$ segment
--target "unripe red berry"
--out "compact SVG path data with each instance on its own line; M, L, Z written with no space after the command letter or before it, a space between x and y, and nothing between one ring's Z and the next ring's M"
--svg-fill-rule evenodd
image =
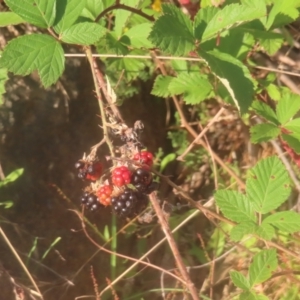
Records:
M150 168L153 164L153 154L150 152L146 151L142 151L137 153L136 153L133 158L134 160L138 161L142 164L144 165L148 165Z
M130 183L131 177L131 171L125 166L115 168L112 172L112 180L113 184L119 187Z

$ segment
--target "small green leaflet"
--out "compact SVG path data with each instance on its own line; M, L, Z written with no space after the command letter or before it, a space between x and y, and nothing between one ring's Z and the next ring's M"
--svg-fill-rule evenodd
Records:
M267 91L271 99L276 100L274 101L279 101L281 98L280 88L274 84L270 83L272 84L270 84L266 87L266 91Z
M277 121L277 116L274 110L268 105L261 101L256 100L252 103L252 107L255 111L258 114L267 120L277 125L281 124Z
M263 250L261 251L253 257L253 261L249 269L249 278L250 286L252 287L257 284L263 282L271 277L273 271L276 270L278 263L277 259L276 250L275 249L272 249L268 250Z
M271 240L275 235L275 231L273 227L268 224L261 224L261 225L257 227L255 233L260 237L265 240Z
M5 92L6 91L5 88L5 83L7 80L8 79L7 70L3 68L0 68L0 104L1 106L3 102L2 100L2 96Z
M230 274L231 279L236 286L244 290L248 290L250 289L250 285L248 279L243 275L240 272L236 271L231 271Z
M5 27L11 25L15 25L26 22L20 17L20 16L15 13L11 12L0 12L0 27Z
M168 87L169 91L173 95L183 94L183 99L186 104L198 104L205 99L212 90L212 87L210 83L207 78L197 73L191 73L193 74L185 73L180 73L178 77L174 78L170 83Z
M153 44L147 38L150 33L152 27L152 23L144 23L135 26L129 29L124 35L125 38L126 36L129 40L128 45L129 45L134 48L143 48L141 47L148 48L152 48Z
M225 87L231 96L241 113L242 114L246 113L252 102L254 94L254 87L249 70L245 67L243 63L238 60L230 55L215 50L206 52L202 51L198 51L200 56L205 59L211 70L219 79Z
M56 16L54 29L56 33L60 34L67 29L73 25L83 10L85 5L85 0L81 1L75 0L59 0L57 3L57 14Z
M23 174L24 170L23 168L19 168L21 169L17 169L10 173L4 180L0 181L0 189L3 186L7 185L7 184L15 181L16 180Z
M266 123L262 123L264 124L259 124L252 126L250 130L251 136L251 142L255 144L258 143L265 142L275 138L280 134L280 128L275 125Z
M235 191L225 190L218 190L215 194L215 200L220 209L224 215L226 217L231 220L236 222L251 221L255 221L255 217L254 212L252 205L248 200L245 195L242 194Z
M260 213L265 214L278 207L284 202L286 201L290 193L290 182L288 174L284 166L278 157L272 156L262 160L253 168L249 172L247 177L248 177L246 184L246 190L248 198L252 203L255 210Z
M195 49L193 32L192 23L188 16L183 13L180 9L173 5L162 5L164 15L159 18L154 24L150 33L149 39L155 46L160 48L163 52L169 53L173 55L184 55Z
M12 11L18 15L27 22L42 28L49 28L54 24L56 11L56 0L5 0L6 3Z
M37 69L38 71L42 82L45 87L47 87L56 82L62 73L64 68L64 53L60 43L50 36L42 34L33 34L19 37L14 39L8 43L3 52L0 62L0 68L3 67L16 74L21 75L26 75Z
M282 132L281 136L283 140L287 142L290 147L298 154L300 154L300 145L299 140L294 137L290 136L291 135L283 134Z
M292 120L286 124L285 123L284 128L288 130L289 131L289 135L295 138L299 141L300 141L300 118L297 118Z
M151 94L159 97L163 97L165 98L170 96L171 94L168 89L169 85L174 78L175 77L169 76L158 75L155 80L153 88L151 92Z
M248 22L266 15L266 6L264 1L258 0L243 0L241 5L239 4L233 4L227 5L217 13L216 13L212 19L210 19L203 33L202 38L202 42L208 40L217 36L221 31L227 30L235 25L239 25L242 23Z
M262 224L269 224L284 232L291 233L297 232L300 231L300 214L293 211L285 211L281 212L278 212L274 214L269 216L265 219L263 220Z
M101 12L109 6L114 4L114 0L86 0L85 8L89 13L91 15L91 19L93 20L97 19L96 18L100 13ZM84 2L83 0L82 2Z
M251 291L245 291L241 294L240 295L239 300L271 300L268 297L262 294L256 294L255 292Z
M276 107L276 111L277 117L279 122L284 125L287 122L300 110L300 96L289 91L284 91L282 97L283 98L278 101L278 103Z
M89 22L84 22L73 25L61 33L61 37L62 41L67 42L65 43L84 45L89 45L93 44L99 40L106 33L106 29L100 25L95 23Z
M252 221L246 221L238 224L233 227L230 233L230 237L232 241L236 241L237 242L241 241L244 236L255 232L257 228L257 225Z

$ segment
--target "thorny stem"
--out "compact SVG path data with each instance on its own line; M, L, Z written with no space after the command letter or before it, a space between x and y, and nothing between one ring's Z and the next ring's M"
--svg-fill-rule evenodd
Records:
M103 103L99 85L96 74L96 72L94 67L94 63L92 55L91 48L87 47L85 50L90 66L94 83L96 93L100 110L103 128L103 134L110 151L111 155L114 156L114 149L111 140L109 139L108 130L108 125L106 119L106 115L104 109L104 103Z
M195 286L191 280L178 249L175 241L172 234L167 221L166 220L155 193L152 193L150 196L151 203L156 214L158 218L159 222L166 237L172 252L178 268L182 276L186 283L186 285L190 292L193 299L195 300L199 300L198 294L196 289Z
M152 22L155 21L155 18L145 13L140 10L130 6L125 5L120 3L117 3L107 8L99 14L95 20L96 23L104 16L109 12L116 9L121 9L129 11L135 14L139 15Z

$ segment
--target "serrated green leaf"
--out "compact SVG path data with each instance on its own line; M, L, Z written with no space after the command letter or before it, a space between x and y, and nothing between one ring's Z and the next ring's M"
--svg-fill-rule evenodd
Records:
M170 83L168 87L171 94L174 95L183 94L183 99L186 104L198 104L206 98L211 91L212 87L208 79L201 75L197 73L191 73L193 74L185 73L180 73L178 77L174 78Z
M275 231L273 227L268 224L262 224L256 229L255 233L260 237L265 240L271 240L275 235Z
M224 215L226 217L231 220L236 222L251 221L255 221L255 217L254 212L252 205L248 200L246 196L242 194L235 191L225 190L218 190L215 194L215 200L220 209Z
M0 12L0 27L5 27L11 25L15 25L26 22L19 16L19 15L13 12Z
M248 280L244 275L237 271L231 271L230 274L231 279L236 286L244 290L246 290L250 289L250 285Z
M125 36L129 39L129 44L131 47L138 48L143 48L141 47L148 48L152 48L153 44L147 38L150 33L152 27L152 23L144 23L135 26L128 30L124 35Z
M117 38L114 32L108 32L105 37L105 43L104 47L108 53L110 53L120 55L125 55L129 53L129 51L127 47L122 43L124 38L123 36L121 39L119 39ZM97 47L98 50L101 54L101 50L100 47ZM126 41L126 36L125 38L125 43Z
M241 241L244 236L250 234L254 233L257 227L257 226L254 222L250 221L245 221L233 227L230 233L230 237L232 241L238 242Z
M268 250L263 250L261 251L253 257L253 261L251 264L249 268L249 278L250 286L252 287L257 284L263 282L271 277L273 271L276 270L278 264L276 251L275 249L272 249Z
M105 9L110 6L114 4L114 0L86 0L85 9L87 9L90 14L93 17L90 19L95 20L98 15Z
M300 155L300 141L296 138L286 134L281 134L281 138L282 137L284 141L286 141L291 148L298 154Z
M189 71L189 67L187 61L185 60L172 60L171 63L173 70L178 74L183 72L187 72ZM199 68L197 71L200 72Z
M207 7L199 10L195 17L194 22L194 34L196 39L201 40L202 38L203 33L209 22L216 14L219 10L217 7Z
M265 142L275 138L280 134L280 128L275 125L267 123L262 123L264 124L257 124L251 127L250 131L251 135L251 142L255 144L258 143Z
M276 100L274 101L279 101L281 98L281 94L279 88L279 87L274 84L270 83L272 84L269 84L266 88L267 91L271 99Z
M194 49L194 39L193 34L192 23L188 16L183 13L180 9L173 5L163 5L164 15L159 18L154 24L151 32L149 36L149 40L157 47L163 51L170 54L175 55L185 55Z
M56 0L5 0L6 3L11 10L18 15L27 22L42 28L47 28L52 26L54 22L55 18L56 10Z
M276 111L277 117L280 123L284 124L290 120L300 109L300 96L289 91L285 91L283 94L282 98L278 101L278 103L276 107Z
M284 15L290 17L289 22L291 22L297 18L298 18L299 14L298 9L296 8L300 6L300 2L297 0L282 1L280 0L274 0L274 5L268 15L268 17L267 21L265 25L266 29L270 29L273 24L276 23L276 18L281 16L279 15Z
M247 177L248 177L246 184L246 189L249 200L251 201L256 211L265 214L278 207L285 201L286 201L290 193L290 182L288 174L284 166L278 157L272 156L262 160L253 168L249 172Z
M58 1L57 2L57 14L56 16L54 29L56 33L60 34L67 29L73 25L79 16L81 14L86 3L86 0L60 0Z
M5 82L7 81L8 77L7 73L7 69L1 68L0 69L0 107L3 104L2 95L6 92L5 87Z
M284 41L283 36L280 34L272 32L262 32L260 33L259 42L260 44L263 49L271 56L275 54L281 47Z
M280 124L278 120L277 121L277 116L274 110L268 105L261 101L255 100L252 104L252 108L254 109L257 114L269 121L277 125L279 125Z
M155 95L159 97L168 97L171 95L168 89L168 87L170 83L174 78L175 77L159 75L155 79L153 88L151 92L152 95Z
M7 176L6 177L4 180L0 181L0 188L6 185L15 181L24 173L24 169L22 168L18 168L20 169L17 169L12 172Z
M257 294L253 291L245 291L241 294L240 295L239 300L268 300L270 299L266 296L262 294Z
M38 70L42 83L46 88L56 81L62 73L64 68L64 53L60 43L50 36L41 34L31 34L33 35L22 36L14 39L8 43L3 52L0 62L0 67L5 67L10 71L16 74L22 75L26 75L30 73L34 70Z
M262 224L269 224L273 226L282 231L289 233L293 233L299 231L300 231L300 214L293 211L285 211L281 212L278 212L274 214L269 216L265 219L263 220Z
M248 22L266 15L266 6L264 1L258 0L245 0L240 4L231 4L226 6L221 10L217 13L214 16L208 23L206 27L202 36L202 42L210 39L215 37L223 31L227 30L242 23Z
M284 125L284 128L288 130L290 136L291 136L299 140L300 142L300 118L297 118L290 121Z
M70 27L61 33L61 37L62 41L67 42L65 43L84 45L91 45L93 44L101 38L105 34L106 30L105 28L98 24L90 22L83 22L81 23L75 24Z
M207 52L199 51L200 56L203 57L211 69L211 70L219 79L225 87L231 96L235 103L238 108L242 114L246 113L252 102L254 94L254 87L249 70L238 60L231 56L225 53L222 53L216 50Z

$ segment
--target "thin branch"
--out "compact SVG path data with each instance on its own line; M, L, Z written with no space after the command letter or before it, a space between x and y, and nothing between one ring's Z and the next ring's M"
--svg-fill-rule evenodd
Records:
M108 13L113 10L120 9L129 11L135 14L139 15L152 22L156 21L154 17L147 14L140 10L130 6L125 5L120 3L116 3L116 4L111 6L107 8L98 15L95 20L96 23L103 17Z

